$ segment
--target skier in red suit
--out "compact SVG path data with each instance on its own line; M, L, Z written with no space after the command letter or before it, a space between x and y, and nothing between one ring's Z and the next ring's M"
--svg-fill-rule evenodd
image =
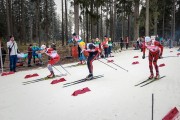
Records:
M144 59L145 57L145 53L146 47L149 51L149 55L148 56L149 60L149 64L150 74L149 79L156 78L154 79L158 79L160 78L158 65L157 64L158 59L162 57L163 50L163 46L157 41L156 42L155 37L151 37L151 38L147 36L146 38L145 36L145 45L143 47L143 54L142 58ZM156 72L156 76L154 77L153 69L153 65L154 65Z
M46 77L51 78L55 77L54 70L53 72L52 65L53 65L59 62L60 58L60 57L57 52L56 49L56 47L53 43L50 48L45 48L44 51L46 54L47 56L48 54L49 58L48 62L47 67L50 72L50 73L51 74Z

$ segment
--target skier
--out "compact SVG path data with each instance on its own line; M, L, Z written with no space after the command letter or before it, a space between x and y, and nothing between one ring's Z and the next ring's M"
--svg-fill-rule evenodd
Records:
M142 57L144 60L145 56L145 49L147 48L149 51L149 56L148 54L149 60L149 64L150 74L149 79L152 79L153 77L156 79L159 79L160 78L159 71L157 63L157 61L162 55L163 50L163 46L157 41L156 42L154 37L150 38L148 35L146 38L145 36L145 46L143 48L143 55ZM153 70L153 66L154 65L156 72L156 76L154 77ZM152 66L152 62L153 64Z
M60 57L57 52L56 50L56 46L57 45L53 44L49 47L51 48L47 48L44 50L45 54L49 56L49 58L48 62L47 67L50 72L50 75L47 76L47 78L51 78L55 77L54 70L53 72L52 66L58 62L59 62L60 58Z
M87 66L89 71L89 75L85 78L88 80L94 79L93 78L93 67L92 63L98 56L100 52L100 49L93 44L94 43L90 43L88 44L87 45L87 49L83 49L83 53L86 54L88 53L86 52L90 53L88 55L87 62Z

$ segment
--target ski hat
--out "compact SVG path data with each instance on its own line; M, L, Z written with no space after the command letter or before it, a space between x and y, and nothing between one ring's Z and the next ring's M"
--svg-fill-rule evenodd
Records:
M152 39L148 36L145 37L145 42L150 42L151 40Z

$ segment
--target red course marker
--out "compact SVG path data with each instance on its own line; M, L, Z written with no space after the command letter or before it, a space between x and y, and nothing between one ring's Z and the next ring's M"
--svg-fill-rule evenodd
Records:
M59 80L54 80L50 83L52 84L55 84L66 81L64 78L60 78Z
M176 120L176 117L178 117L179 112L177 108L175 106L172 110L171 109L169 113L168 111L168 114L161 120Z
M5 76L10 75L16 73L14 72L4 72L0 75L3 76Z
M33 77L40 76L36 73L34 74L31 75L31 74L25 76L25 80L26 79Z
M92 91L87 87L79 90L74 91L72 95L72 96L76 96L80 94L83 94L87 92Z
M132 63L133 65L138 64L140 63L137 61L136 61Z

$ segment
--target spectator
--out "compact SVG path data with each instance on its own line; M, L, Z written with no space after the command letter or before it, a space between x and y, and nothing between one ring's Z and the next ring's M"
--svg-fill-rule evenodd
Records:
M31 63L32 55L32 44L30 44L28 48L28 67L31 67Z
M108 46L109 48L108 43L108 37L106 36L104 36L104 41L102 43L104 50L105 54L104 52L105 56L106 59L108 56Z
M127 50L129 45L129 40L128 35L125 39L126 47Z
M38 62L39 60L38 65L39 63L39 61L42 65L42 60L41 59L38 55L38 51L41 50L37 45L38 44L34 43L32 49L32 53L34 65L35 63L37 66L36 62L36 58L38 58Z
M111 38L109 38L108 43L109 48L108 49L108 53L110 56L111 58L111 55L112 51L111 53L112 47L112 43Z
M124 45L123 40L124 39L120 38L120 42L121 52L122 50Z
M14 40L14 36L12 35L11 34L10 39L7 43L8 53L9 51L10 65L10 71L16 72L16 68L17 58L18 47L16 41Z

